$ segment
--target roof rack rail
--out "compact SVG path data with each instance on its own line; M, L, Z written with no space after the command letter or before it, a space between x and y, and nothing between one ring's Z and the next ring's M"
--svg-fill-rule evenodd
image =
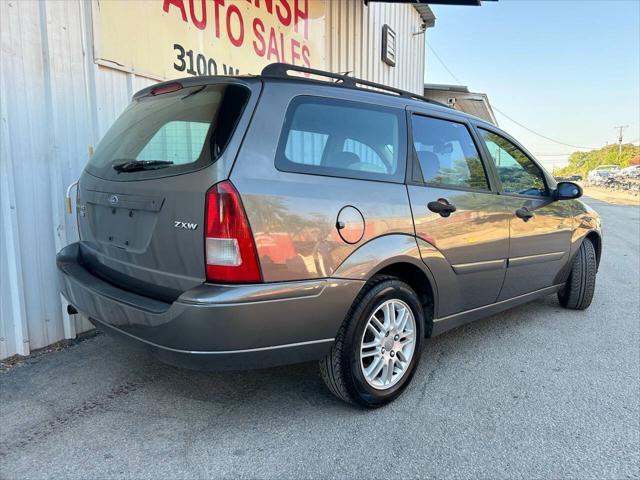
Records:
M334 73L327 71L300 66L284 63L273 63L264 67L261 73L262 76L269 77L283 78L290 77L288 71L293 71L326 77L337 80L333 85L370 91L372 90L360 88L360 85L371 87L385 92L389 92L405 98L418 100L449 108L451 107L442 103L414 93L370 81L349 76L345 74Z

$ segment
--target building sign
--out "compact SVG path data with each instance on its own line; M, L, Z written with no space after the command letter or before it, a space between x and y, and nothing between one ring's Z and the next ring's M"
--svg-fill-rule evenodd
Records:
M167 79L193 75L257 74L268 63L283 62L323 69L325 65L325 0L131 0L127 1L107 0L93 0L94 57L97 63L156 79Z

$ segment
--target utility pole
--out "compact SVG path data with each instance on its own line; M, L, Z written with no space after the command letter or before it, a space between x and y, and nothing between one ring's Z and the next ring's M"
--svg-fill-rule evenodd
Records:
M619 126L613 127L618 130L618 136L619 152L618 159L620 159L621 154L622 150L623 132L625 129L629 127L629 125L625 125L623 126Z

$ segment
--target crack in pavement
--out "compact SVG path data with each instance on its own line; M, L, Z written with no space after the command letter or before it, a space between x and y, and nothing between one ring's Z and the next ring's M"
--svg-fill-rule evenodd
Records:
M62 428L79 420L90 416L98 412L106 412L111 404L120 398L126 396L159 379L168 375L164 373L145 376L119 384L103 394L87 400L79 405L65 410L50 420L34 426L20 434L20 439L13 442L0 443L0 458L4 458L15 451L26 447L33 443L41 441L54 434Z

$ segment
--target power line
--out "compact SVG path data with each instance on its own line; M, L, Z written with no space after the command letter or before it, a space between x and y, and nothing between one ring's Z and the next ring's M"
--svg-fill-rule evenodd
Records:
M462 85L463 82L460 81L447 66L437 53L429 43L427 42L428 47L438 60L440 63L451 76L458 84Z
M557 140L535 131L519 122L508 115L502 111L494 105L492 105L492 108L505 117L522 128L540 137L555 143L566 146L574 148L592 150L598 148L598 147L579 146L562 142Z
M543 153L533 152L536 156L547 157L560 156L564 156L569 155L574 152L562 153ZM640 141L640 138L636 138L636 139L629 141L624 142L624 144L633 144L639 141ZM614 146L612 145L605 145L608 146Z
M599 147L593 147L579 146L559 141L538 132L522 124L508 115L493 104L492 103L492 108L509 120L528 131L540 137L552 142L562 145L574 148L591 150ZM426 43L428 47L443 67L458 84L463 84L448 67L429 43Z

